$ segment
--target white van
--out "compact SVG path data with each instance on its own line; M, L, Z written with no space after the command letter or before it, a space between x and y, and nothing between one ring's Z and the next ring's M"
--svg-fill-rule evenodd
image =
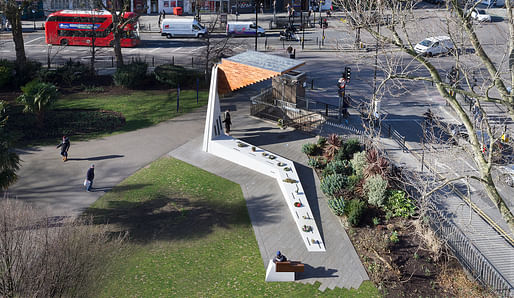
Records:
M161 35L168 38L179 37L195 37L199 38L203 37L208 33L206 28L202 25L195 19L163 19L161 26Z
M227 23L226 32L227 36L255 36L256 28L255 24L252 22L229 22ZM263 36L265 35L265 31L262 27L258 26L257 28L257 32L258 36Z
M445 54L447 53L452 54L455 49L454 44L448 36L440 36L436 37L429 37L415 45L415 49L416 53L427 56L432 56L440 54Z

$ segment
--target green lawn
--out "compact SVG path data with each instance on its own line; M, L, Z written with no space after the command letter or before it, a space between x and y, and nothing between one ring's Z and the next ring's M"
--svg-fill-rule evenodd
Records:
M130 231L130 238L127 247L105 274L98 297L198 297L269 296L300 297L323 296L352 297L378 297L379 293L372 283L366 282L357 290L338 289L321 292L317 289L319 285L306 285L298 283L268 283L264 281L265 271L247 211L245 202L239 185L172 158L162 158L128 178L93 204L87 213L94 215L99 220L105 219L115 228Z
M181 114L187 113L207 103L208 91L200 91L199 96L199 104L196 103L196 90L184 90L180 91L179 110L177 113L177 95L176 91L151 90L149 91L132 91L128 94L106 96L99 94L92 94L88 96L75 96L59 99L54 107L58 109L100 109L121 112L125 117L126 121L126 125L116 132L126 132L154 125L158 123L175 117Z

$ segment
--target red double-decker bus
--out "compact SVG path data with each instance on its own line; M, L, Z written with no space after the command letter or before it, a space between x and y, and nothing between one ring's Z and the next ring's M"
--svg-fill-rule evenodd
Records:
M112 30L112 16L110 12L105 10L91 10L87 11L81 10L62 10L49 15L45 23L45 38L47 44L62 45L71 45L90 46L94 43L95 46L114 46L114 36ZM122 19L133 19L124 28L124 33L119 44L123 47L134 47L138 45L140 41L139 34L139 26L136 18L136 14L132 12L125 12Z

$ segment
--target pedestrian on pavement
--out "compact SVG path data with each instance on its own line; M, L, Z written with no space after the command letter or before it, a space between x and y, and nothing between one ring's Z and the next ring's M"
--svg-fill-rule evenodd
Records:
M221 122L225 123L225 130L228 136L230 133L230 128L232 123L231 121L231 117L229 111L229 109L227 109L225 113L225 119Z
M60 155L62 156L63 162L67 161L68 155L68 151L70 147L70 142L69 137L65 136L63 136L62 138L62 142L55 148L61 148L61 152Z
M159 29L161 27L162 17L162 13L159 13L158 23Z
M166 16L166 13L164 9L163 8L162 14L164 20Z
M86 178L84 182L84 186L86 187L86 191L90 192L92 188L94 177L95 176L94 171L94 164L92 164L88 170L86 176Z

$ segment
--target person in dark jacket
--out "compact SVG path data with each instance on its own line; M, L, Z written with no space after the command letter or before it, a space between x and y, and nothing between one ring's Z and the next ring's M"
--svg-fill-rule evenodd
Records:
M282 255L280 251L277 251L277 255L276 256L273 260L274 263L281 262L286 262L287 260L286 256Z
M231 122L231 118L228 108L225 113L225 119L221 122L225 123L225 129L227 134L230 134L230 128L232 123Z
M90 192L92 188L94 177L94 164L92 164L88 170L86 176L86 181L85 183L86 189L89 193Z
M68 151L70 147L70 142L69 137L63 136L62 138L62 142L55 148L61 148L61 153L60 153L64 162L67 160L68 156Z

